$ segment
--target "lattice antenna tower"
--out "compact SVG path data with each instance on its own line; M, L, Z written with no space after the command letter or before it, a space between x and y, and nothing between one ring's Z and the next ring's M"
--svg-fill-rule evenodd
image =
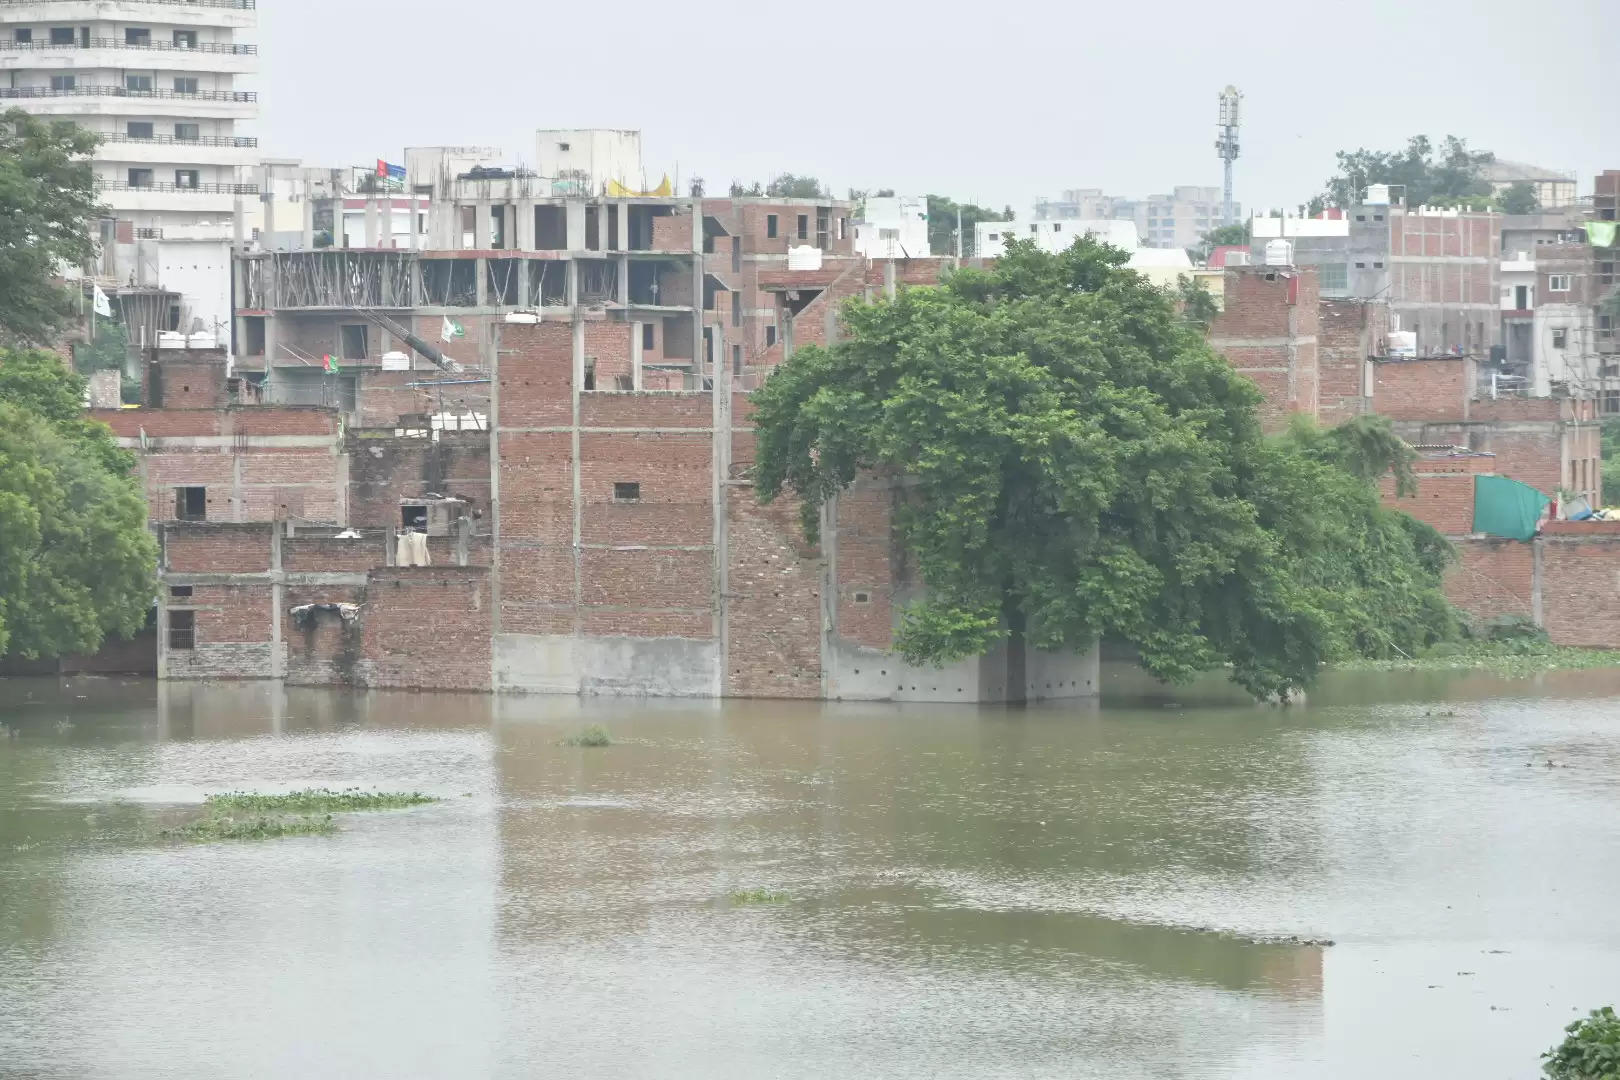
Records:
M1224 187L1223 224L1228 225L1236 224L1233 187L1233 172L1234 164L1240 153L1240 142L1239 138L1241 93L1233 85L1228 85L1219 95L1218 136L1215 145L1219 156L1224 164Z

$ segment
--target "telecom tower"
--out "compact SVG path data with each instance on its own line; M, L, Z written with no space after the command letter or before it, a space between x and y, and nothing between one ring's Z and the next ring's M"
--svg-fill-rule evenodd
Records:
M1229 85L1220 93L1219 106L1218 137L1215 144L1219 156L1224 163L1224 191L1223 224L1228 225L1236 224L1234 209L1233 186L1233 164L1240 154L1239 135L1241 93L1233 86Z

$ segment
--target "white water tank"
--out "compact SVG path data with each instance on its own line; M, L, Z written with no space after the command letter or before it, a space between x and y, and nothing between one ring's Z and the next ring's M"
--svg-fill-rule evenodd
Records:
M186 339L186 347L192 349L213 349L218 347L216 335L210 331L198 331L190 334Z
M1406 358L1415 358L1417 354L1417 337L1416 332L1408 331L1393 331L1387 334L1387 355L1391 357Z
M158 349L183 349L187 347L187 339L185 334L177 331L162 331L158 334L157 345Z
M1389 190L1389 184L1369 184L1363 203L1369 205L1388 205L1390 201Z
M1293 243L1281 238L1268 241L1265 248L1265 266L1293 266Z
M1251 253L1247 250L1229 251L1225 257L1225 263L1226 267L1245 266L1250 265L1251 261L1250 257Z
M406 352L396 350L384 353L381 358L381 366L383 371L407 371L411 369L411 361L409 356Z
M791 271L808 271L821 270L823 261L822 252L818 247L810 245L791 246L788 251L787 268Z

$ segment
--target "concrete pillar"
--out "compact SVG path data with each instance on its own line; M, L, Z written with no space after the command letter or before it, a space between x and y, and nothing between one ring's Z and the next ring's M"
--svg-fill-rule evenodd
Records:
M629 301L629 260L627 256L622 256L617 259L616 293L619 303L627 306Z
M629 223L627 203L620 202L614 205L614 211L616 218L616 234L619 250L628 250L630 246L628 236L628 227Z
M632 385L633 390L639 391L643 389L643 353L644 323L637 321L630 321L631 341Z
M706 268L703 250L702 206L700 199L691 199L687 210L692 216L692 262L694 291L692 299L693 309L693 354L700 371L704 358L703 346L704 340L703 325L705 316L703 307L704 277ZM718 355L712 368L717 371L721 365Z
M309 182L305 180L303 184L301 239L300 246L302 250L312 250L314 246L314 203Z
M886 261L884 274L885 286L885 293L888 299L892 301L896 296L896 267L894 259L890 258Z
M1532 553L1532 623L1539 628L1544 628L1544 549L1546 541L1538 537L1531 541Z
M516 239L514 246L517 250L530 251L535 250L535 202L531 199L519 201L515 206L514 212L516 216L515 230L512 234Z
M529 281L530 261L525 259L518 259L516 263L517 285L517 302L519 307L530 307L530 288Z
M565 295L567 307L571 310L577 307L579 296L579 269L577 263L571 259L566 262Z
M489 304L489 277L488 260L484 258L475 259L476 291L475 304L481 308Z
M364 224L364 247L369 248L374 248L378 246L378 212L377 199L374 194L368 194L366 198Z
M475 231L473 249L482 250L489 248L491 233L491 205L486 202L479 202L475 208Z
M264 383L266 400L273 400L272 394L274 386L274 363L279 350L277 320L274 311L268 311L264 319L265 375Z
M566 244L568 251L577 251L584 250L586 233L585 220L585 202L581 199L571 199L564 202L567 240Z

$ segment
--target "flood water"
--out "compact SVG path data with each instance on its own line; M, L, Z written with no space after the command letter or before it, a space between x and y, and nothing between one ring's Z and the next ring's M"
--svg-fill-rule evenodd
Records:
M592 700L334 692L257 684L193 686L110 679L0 680L0 860L0 1077L686 1077L1529 1078L1570 1018L1620 997L1620 671L1570 673L1511 683L1482 676L1336 676L1293 710L1252 707L1224 689L1156 691L1131 672L1112 671L1099 705L1031 709ZM343 816L337 835L204 844L160 844L156 829L195 816L205 793L313 786L424 790L444 801L404 811ZM591 750L558 744L588 722L609 727L615 745ZM734 903L733 893L763 889L785 894L777 903Z

